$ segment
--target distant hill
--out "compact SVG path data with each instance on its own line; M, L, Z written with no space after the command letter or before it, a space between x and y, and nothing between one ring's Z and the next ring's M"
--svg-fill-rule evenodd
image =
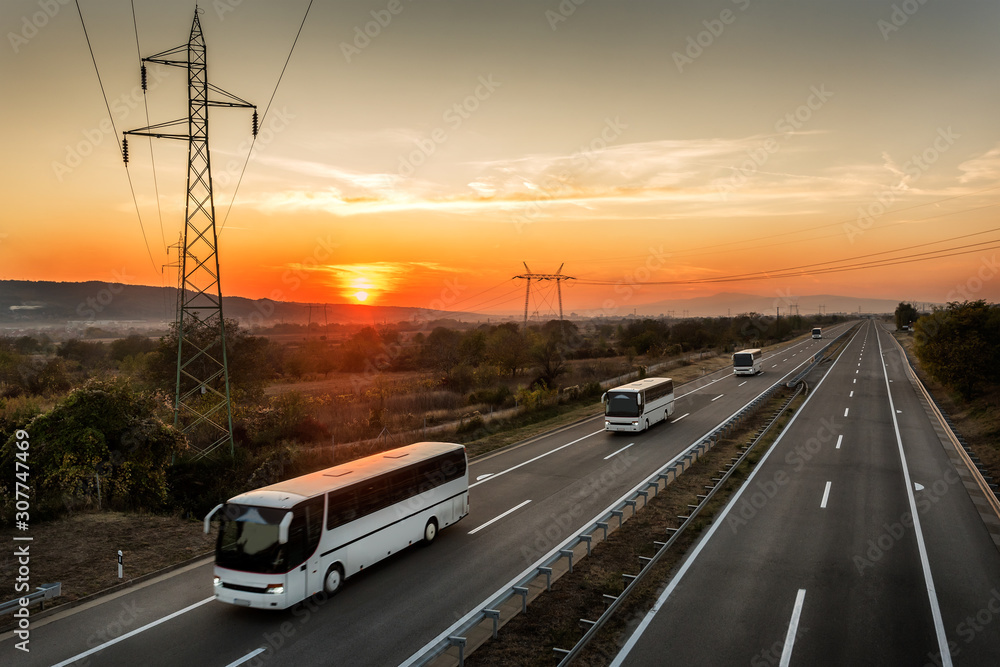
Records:
M93 281L83 282L63 282L2 280L0 284L0 325L17 326L33 326L74 322L102 322L143 321L153 324L173 321L176 304L177 288L116 284ZM473 313L459 313L419 308L349 304L327 304L325 315L322 306L313 306L311 316L313 322L325 323L364 324L407 321L417 316L428 319L445 317L474 319L484 317ZM310 319L309 304L230 296L222 299L225 317L266 325L282 322L306 324Z
M737 293L720 293L713 296L667 300L634 306L637 314L653 316L673 312L674 317L682 317L686 313L692 317L706 317L732 315L749 312L754 312L773 316L779 306L781 315L794 313L796 303L800 315L819 313L822 305L822 312L827 314L840 313L869 313L893 313L902 299L895 300L833 295L783 295L765 296Z

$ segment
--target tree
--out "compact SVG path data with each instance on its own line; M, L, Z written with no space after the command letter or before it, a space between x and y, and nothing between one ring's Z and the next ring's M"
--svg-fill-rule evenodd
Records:
M900 302L895 311L895 322L897 330L901 330L904 326L908 326L917 321L919 315L916 309L912 304L904 302Z
M162 421L159 415L168 413L165 396L139 389L126 379L94 379L72 392L49 412L37 416L24 428L31 436L31 466L34 497L33 506L43 515L82 506L97 506L99 497L102 506L130 510L155 510L164 508L168 495L166 472L173 455L185 448L183 436ZM12 498L14 462L17 450L15 437L10 437L3 446L0 455L4 471L1 497Z
M914 329L914 352L929 374L943 384L957 391L966 400L973 398L980 389L990 383L995 383L1000 371L1000 306L979 300L974 302L949 303L947 309L938 310L917 319Z

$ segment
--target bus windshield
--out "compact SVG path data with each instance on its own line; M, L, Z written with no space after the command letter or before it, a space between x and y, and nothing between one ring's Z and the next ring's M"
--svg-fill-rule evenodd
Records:
M284 545L279 544L279 525L288 510L241 505L229 503L223 513L223 517L216 549L216 564L231 569L266 574L286 572Z
M632 392L609 393L606 405L606 416L619 417L638 417L640 413L639 405L637 401L637 394Z
M746 367L753 366L754 362L753 355L748 353L738 353L733 355L734 366Z

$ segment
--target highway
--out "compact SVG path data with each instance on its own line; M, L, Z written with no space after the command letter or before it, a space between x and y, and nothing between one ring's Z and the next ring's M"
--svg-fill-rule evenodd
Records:
M906 374L894 340L874 322L867 322L832 368L822 378L775 446L693 549L612 664L630 667L670 664L833 665L887 664L912 665L1000 665L1000 555Z
M828 340L804 339L765 354L764 375L736 378L728 368L677 388L678 399L672 421L640 434L605 434L601 414L471 462L470 514L455 526L442 531L433 545L411 548L349 580L342 591L327 601L312 600L281 613L237 608L211 600L212 566L208 561L36 621L32 627L30 657L14 650L10 633L0 639L0 654L5 664L56 665L208 665L212 666L341 664L380 665L399 664L536 561L543 554L587 524L609 504L765 390L769 385L802 367Z

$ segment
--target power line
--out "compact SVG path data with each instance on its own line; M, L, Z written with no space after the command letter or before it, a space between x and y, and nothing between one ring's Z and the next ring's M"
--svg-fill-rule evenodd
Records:
M702 278L686 280L662 281L652 281L641 283L646 285L700 284L726 282L741 282L753 280L765 280L800 275L804 273L812 275L889 266L914 261L947 257L990 249L979 247L1000 241L1000 239L993 239L973 244L968 244L898 257L890 257L883 260L862 262L839 267L826 265L852 261L948 242L992 232L1000 231L1000 228L988 230L876 253L778 269L710 278ZM580 280L582 284L599 285L619 284L611 281L596 281Z
M161 237L164 248L166 248L161 206L158 191L158 181L156 176L155 159L153 154L152 137L148 137L154 186ZM134 0L130 0L138 59L141 69L143 66L137 26L137 22L134 5ZM143 96L145 119L145 123L149 124L148 102L146 95L146 87L144 82L142 87L143 91Z
M118 134L102 80L82 13L78 0L74 0L80 18L88 47L99 83L108 114L116 137ZM144 228L132 180L129 171L126 169L129 185L136 211L143 239L152 267L156 272L156 265L153 259ZM118 146L124 159L124 151L120 145Z
M260 119L260 124L262 125L275 96L305 23L314 0L310 0L285 62L279 75L276 85ZM224 231L230 213L250 159L256 139L256 133L251 142L246 158L236 185L221 227L219 233Z

